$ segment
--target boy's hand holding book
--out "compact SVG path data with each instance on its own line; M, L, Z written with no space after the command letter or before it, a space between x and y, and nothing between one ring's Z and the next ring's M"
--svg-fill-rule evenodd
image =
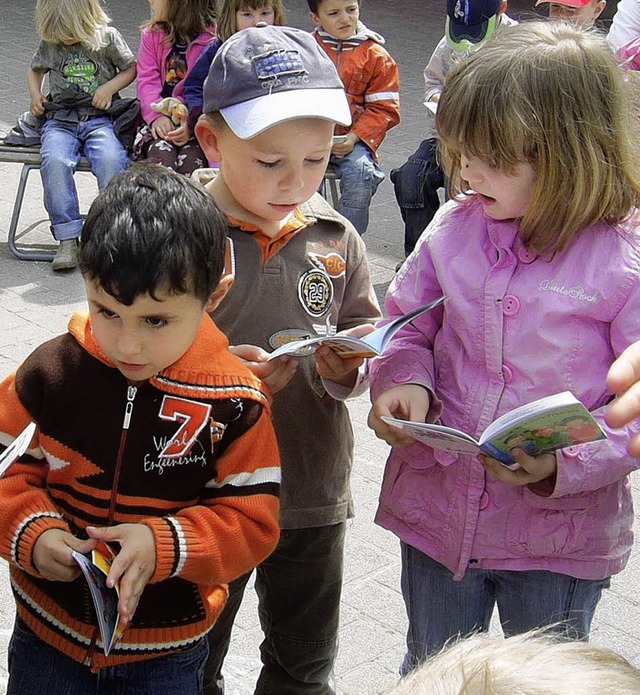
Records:
M84 541L76 537L68 531L58 528L51 528L40 534L33 547L33 563L42 576L46 579L52 581L71 582L79 576L80 571L72 555L73 550L80 553L89 553L96 546L96 541L90 539Z
M156 563L156 551L154 535L150 528L144 524L138 523L127 523L105 528L87 527L86 531L91 538L110 544L119 543L120 550L114 558L107 575L106 584L108 588L112 588L119 584L119 593L118 612L125 627L132 619L143 591L155 569Z
M351 387L355 384L358 368L364 363L365 357L358 355L351 357L340 357L333 349L326 345L320 345L315 352L316 368L317 373L324 379L340 384L346 387ZM362 338L375 330L375 326L371 324L363 324L342 332L341 335L357 338Z

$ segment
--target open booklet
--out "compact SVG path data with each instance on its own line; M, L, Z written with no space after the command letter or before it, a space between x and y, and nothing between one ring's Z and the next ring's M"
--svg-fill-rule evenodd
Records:
M72 555L82 571L89 586L97 616L104 654L107 656L113 646L123 634L124 628L120 622L120 616L118 612L119 584L110 589L106 583L108 573L116 554L107 543L100 541L96 547L87 555L72 551Z
M303 357L314 353L320 345L327 345L343 358L360 357L373 357L382 353L385 346L395 333L418 316L438 306L446 299L442 296L399 317L382 327L374 330L361 338L337 334L332 336L311 338L297 340L286 343L275 350L269 356L269 360L285 355L291 355L295 357Z
M513 448L520 448L530 455L534 456L561 448L607 438L606 434L587 409L572 393L567 391L545 397L517 408L501 416L487 427L478 440L457 429L441 425L408 421L382 416L385 422L401 429L415 439L433 448L465 453L477 454L482 450L508 467L517 465L511 453Z
M36 427L35 423L31 422L23 430L3 452L0 456L0 477L2 477L7 470L20 456L26 452L33 437Z

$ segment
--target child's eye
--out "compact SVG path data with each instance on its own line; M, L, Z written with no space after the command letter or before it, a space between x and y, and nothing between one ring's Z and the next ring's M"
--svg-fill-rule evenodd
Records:
M317 165L321 164L324 165L326 161L326 157L322 157L320 158L307 158L305 161L312 165Z
M108 319L116 318L118 315L114 312L104 307L100 307L98 311L98 313Z
M146 317L146 323L155 328L160 328L165 326L169 323L167 320L159 317Z
M279 165L279 161L271 162L266 161L262 160L256 160L260 166L265 167L263 168L271 169L276 167Z

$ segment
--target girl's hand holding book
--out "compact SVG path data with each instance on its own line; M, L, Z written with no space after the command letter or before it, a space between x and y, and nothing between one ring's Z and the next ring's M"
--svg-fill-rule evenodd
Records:
M557 459L555 453L548 453L533 457L527 454L521 449L516 447L511 452L517 463L511 467L507 467L499 461L485 454L479 454L478 458L489 475L506 483L514 486L535 485L534 492L542 496L549 496L554 489L557 470Z
M414 421L424 422L429 409L430 401L429 391L423 386L416 384L406 384L389 389L381 394L374 403L368 418L368 426L373 429L377 437L385 441L392 446L399 448L403 448L415 443L415 439L401 430L388 424L380 418L384 416Z

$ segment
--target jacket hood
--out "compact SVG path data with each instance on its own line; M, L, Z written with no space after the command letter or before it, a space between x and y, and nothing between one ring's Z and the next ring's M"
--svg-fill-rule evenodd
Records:
M314 30L322 39L324 43L335 48L341 47L345 48L358 46L368 40L372 40L380 45L385 45L385 38L380 34L370 29L362 22L358 22L357 31L351 38L344 40L337 39L319 27Z

